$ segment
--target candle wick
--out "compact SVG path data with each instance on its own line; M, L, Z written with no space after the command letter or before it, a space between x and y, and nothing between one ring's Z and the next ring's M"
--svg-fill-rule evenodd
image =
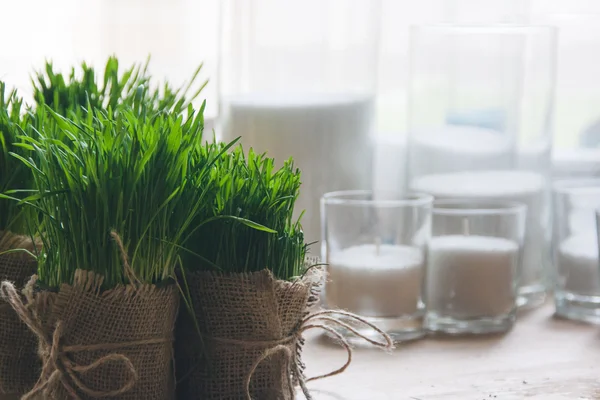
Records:
M465 236L469 236L470 235L469 230L469 222L467 218L463 218L463 233Z
M375 240L375 246L376 256L378 256L380 255L381 239L380 237L376 237Z

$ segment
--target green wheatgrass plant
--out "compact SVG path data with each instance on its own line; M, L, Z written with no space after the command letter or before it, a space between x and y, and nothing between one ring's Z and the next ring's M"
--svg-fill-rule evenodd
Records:
M129 264L136 280L146 283L158 283L173 278L185 232L196 216L207 214L204 192L191 184L194 180L204 180L204 174L209 172L210 163L205 163L205 169L198 168L193 157L201 146L203 127L203 108L196 112L190 105L186 116L148 110L145 103L138 103L133 107L119 107L117 111L97 109L86 113L85 119L70 120L53 111L47 110L54 123L44 125L42 130L35 135L22 135L35 157L27 158L16 156L32 171L36 192L23 201L40 212L43 250L38 257L38 274L41 286L55 288L64 283L72 283L76 268L93 271L104 276L104 285L108 288L133 280L124 263ZM117 232L128 255L124 261L118 241L111 232ZM207 155L217 157L218 153L208 151Z
M122 104L129 106L140 100L146 103L146 110L162 110L178 113L185 111L190 104L197 98L208 82L204 81L190 96L190 90L194 87L203 64L198 67L187 83L183 84L180 88L173 88L167 83L155 86L148 72L150 58L143 64L134 64L121 73L119 69L119 60L113 56L108 59L102 74L98 73L93 66L88 66L85 62L81 64L80 71L73 67L68 76L55 70L52 62L46 62L44 71L38 71L32 79L35 101L39 107L48 106L59 114L71 118L81 117L87 109L110 109L114 111Z
M217 184L210 187L211 215L191 227L192 233L185 245L190 254L185 258L184 267L188 270L206 270L238 273L256 271L268 268L279 279L289 280L301 275L305 270L304 262L307 250L299 219L293 219L294 206L299 193L300 183L300 171L295 168L292 159L285 162L282 168L275 169L274 160L263 154L257 154L251 148L246 157L241 145L229 153L221 155L204 179ZM221 216L230 216L255 223L259 227L246 223L242 223L232 218L221 218ZM201 186L207 186L204 182Z
M30 170L17 159L10 154L14 153L25 157L29 152L23 145L22 141L19 137L23 129L27 129L28 124L33 123L33 119L26 113L22 100L18 96L15 89L7 93L5 82L0 82L0 192L10 197L17 197L22 195L24 191L32 188L33 178ZM29 234L31 227L28 221L28 217L24 208L19 206L17 202L8 198L0 198L0 232L10 232L18 234Z

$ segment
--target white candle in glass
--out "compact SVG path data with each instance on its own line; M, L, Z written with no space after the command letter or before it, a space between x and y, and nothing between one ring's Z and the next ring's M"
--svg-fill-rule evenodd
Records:
M516 169L526 171L536 171L545 173L551 170L551 142L543 142L538 142L521 144L518 149Z
M580 295L600 296L600 272L597 237L595 231L590 232L580 233L569 237L560 243L557 254L557 258L559 274L559 281L562 290Z
M228 141L240 136L246 148L252 147L259 152L266 152L280 164L291 157L302 172L302 188L295 208L298 213L305 210L302 222L306 242L320 241L320 225L319 204L320 198L325 192L346 189L369 189L371 180L371 133L374 109L372 97L353 95L244 95L224 99L224 113L223 140Z
M542 284L545 260L547 228L546 214L545 183L544 177L540 174L526 171L468 171L462 172L429 175L416 178L412 181L411 188L416 191L428 193L440 198L485 198L498 199L523 203L527 205L527 227L523 258L523 268L520 278L521 286L532 284Z
M570 232L591 232L594 236L596 233L596 224L594 212L598 205L598 196L600 191L598 187L590 186L588 187L577 187L569 188L568 204L570 209L568 218L569 228Z
M328 271L329 275L325 293L327 306L344 309L369 317L395 318L400 316L413 314L419 309L424 265L423 251L418 247L394 245L375 245L354 246L335 252L329 256L328 265Z
M435 130L418 132L413 133L410 151L410 169L414 175L424 175L445 172L452 172L468 170L491 169L502 169L511 167L513 149L513 145L509 136L495 130L472 126L448 125Z
M577 149L557 150L552 154L552 170L554 178L592 177L596 177L600 176L600 149L596 148L575 148Z
M544 177L540 174L526 171L506 170L496 170L494 171L467 171L451 173L442 173L418 177L413 180L411 186L415 190L424 191L432 194L437 197L450 198L462 197L467 198L492 198L522 202L534 210L539 209L543 201Z
M428 261L425 291L425 303L428 311L442 317L461 318L493 317L509 314L515 307L516 297L515 286L518 261L518 245L514 242L506 239L480 236L458 235L432 237L428 250Z
M373 181L373 190L375 199L385 198L386 194L392 192L403 192L406 188L406 137L401 132L387 133L382 133L374 138Z

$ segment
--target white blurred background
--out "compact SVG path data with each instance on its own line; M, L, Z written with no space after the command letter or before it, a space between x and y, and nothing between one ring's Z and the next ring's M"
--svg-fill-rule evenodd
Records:
M207 117L214 118L218 113L219 6L218 0L0 0L0 25L2 32L0 51L0 78L19 88L28 89L31 70L42 67L44 59L49 59L62 68L84 60L100 67L110 54L116 54L124 65L145 59L148 54L152 55L151 72L158 77L167 78L175 84L182 82L201 61L205 63L204 76L212 79L204 94L208 101ZM600 42L600 1L590 0L383 0L378 81L377 136L401 141L406 122L406 95L408 52L408 27L413 24L436 22L480 23L507 22L531 23L565 22L566 14L586 14L591 20L598 18L598 36L575 32L561 38L555 119L555 149L568 148L580 143L579 134L585 130L583 114L600 109L600 102L594 103L600 84L600 78L590 82L593 72L581 74L579 70L600 71L600 52L589 52L590 44L583 41ZM591 90L590 100L576 105L570 101L570 92ZM573 59L586 61L574 63Z
M151 54L150 71L158 78L168 78L175 86L191 75L200 62L205 62L204 76L212 80L204 94L207 99L207 116L214 117L217 113L217 94L216 77L218 54L218 16L219 0L0 0L0 26L3 32L0 48L0 78L20 88L29 88L29 77L32 70L41 68L45 59L52 60L54 64L63 69L83 60L101 68L109 55L116 54L122 66L144 61Z

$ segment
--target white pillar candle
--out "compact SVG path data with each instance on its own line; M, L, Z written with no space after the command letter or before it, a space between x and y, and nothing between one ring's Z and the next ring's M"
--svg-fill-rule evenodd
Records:
M542 173L547 174L552 170L551 159L551 142L546 143L541 141L530 144L521 144L518 148L516 169L526 171L536 171Z
M417 178L411 183L411 188L416 191L429 193L440 198L488 198L519 202L527 205L527 227L523 258L523 268L520 278L520 285L543 284L543 267L548 259L546 244L549 211L546 209L544 177L540 174L523 171L470 171L453 173L430 175Z
M373 183L373 191L375 199L385 199L387 194L391 192L403 192L406 188L405 178L406 176L406 138L400 131L395 133L381 134L374 138Z
M600 188L592 186L594 183L590 182L590 186L586 187L573 187L568 189L568 201L569 213L568 220L570 232L591 232L595 235L596 229L595 210L598 206L598 200L600 193Z
M223 139L229 141L241 136L246 148L252 147L259 152L266 152L280 165L291 156L302 172L302 186L296 206L297 214L306 209L302 222L307 242L320 241L320 197L328 191L355 189L370 189L372 160L370 146L373 115L373 99L365 96L284 96L249 95L225 99Z
M569 214L568 220L569 230L571 232L591 232L595 234L596 230L596 223L593 210L588 209L574 208Z
M580 177L584 178L600 176L600 149L596 148L576 148L578 149L560 150L555 151L552 155L552 170L554 178L569 178Z
M391 245L359 245L335 252L329 257L328 264L329 275L325 293L327 305L331 307L345 309L368 317L385 317L394 318L414 314L418 309L421 294L424 257L421 249L415 247Z
M506 314L515 308L515 278L518 261L518 244L507 239L478 236L452 235L432 238L429 244L425 296L427 311L443 316L458 318L492 317Z
M471 126L449 125L436 130L417 132L413 133L410 145L410 169L415 176L439 173L440 171L449 172L469 170L492 169L505 169L511 166L513 150L513 145L510 137L495 130Z
M541 174L531 172L515 170L511 171L468 171L452 173L442 173L415 178L411 185L413 189L430 193L437 197L450 198L460 197L465 198L493 198L523 202L533 209L538 209L543 201L544 179Z
M595 232L586 232L569 237L560 244L557 255L560 289L569 292L580 295L585 295L600 296L600 277L597 238Z

